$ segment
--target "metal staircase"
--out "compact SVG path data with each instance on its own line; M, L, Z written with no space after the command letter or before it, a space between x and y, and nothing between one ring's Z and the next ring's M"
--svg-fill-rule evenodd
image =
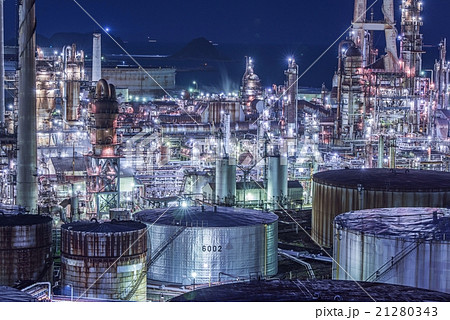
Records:
M172 235L155 250L155 254L151 257L147 263L147 269L158 259L169 245L187 228L185 226L181 226L181 227L177 229L175 233Z
M367 282L375 282L379 281L385 276L402 260L410 253L414 250L422 243L423 243L423 240L416 240L418 241L412 243L399 252L379 268L366 279Z
M131 289L128 293L123 300L129 301L134 296L143 280L147 277L147 273L145 269L144 271L142 271L137 280L133 285Z
M134 295L137 291L140 285L147 275L147 271L152 264L158 259L169 245L187 228L185 226L181 226L183 227L178 228L175 233L158 247L154 255L148 260L146 265L147 267L145 272L141 272L141 273L135 283L133 284L131 289L125 297L124 300L130 300Z
M37 299L37 300L42 301L51 301L52 297L51 283L49 282L37 282L21 290L21 291L29 294Z

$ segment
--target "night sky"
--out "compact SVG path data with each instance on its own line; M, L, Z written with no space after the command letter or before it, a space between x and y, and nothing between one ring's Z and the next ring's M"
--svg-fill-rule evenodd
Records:
M187 1L163 0L156 1L150 0L77 0L103 27L108 28L114 37L118 37L126 43L125 47L132 54L173 54L193 39L203 37L219 45L218 50L226 56L237 59L242 63L226 67L227 73L215 74L201 80L200 75L188 75L184 80L177 75L177 84L191 83L193 78L223 90L230 90L238 87L244 65L244 55L252 56L256 62L256 73L261 77L263 84L282 83L284 76L282 70L286 65L287 57L294 57L299 65L301 73L330 45L350 26L353 15L354 0L291 0L279 1L257 0L191 0ZM98 32L99 28L73 0L36 0L37 31L39 35L49 38L56 33L67 32L86 33ZM424 0L424 9L422 16L424 24L421 30L423 34L425 51L423 68L432 68L435 60L439 57L438 44L443 37L449 37L448 51L450 52L450 21L447 16L450 11L450 0ZM329 88L336 65L337 42L322 59L299 80L299 85L320 87L324 82ZM4 0L5 10L5 39L8 44L15 34L17 0ZM380 53L384 53L384 33L377 32L374 39ZM378 0L373 9L375 21L383 19L381 7L383 0ZM400 31L400 0L395 0L397 28ZM369 7L375 0L368 0ZM148 42L150 38L158 43ZM122 53L118 47L116 53ZM450 61L450 53L446 57Z
M104 26L108 26L112 33L127 41L145 41L149 38L162 42L188 42L194 38L203 36L216 43L257 43L280 44L300 43L305 44L331 44L350 24L353 12L353 0L292 0L278 1L256 0L191 0L187 1L161 0L157 1L147 0L143 1L103 0L77 0L81 5ZM57 32L92 32L98 28L76 4L73 0L36 0L38 33L48 37ZM447 17L450 10L450 0L424 0L423 20L425 24L423 28L425 44L436 45L442 37L450 37L450 23ZM5 27L6 39L13 37L16 20L14 8L17 0L5 0ZM375 6L375 15L381 17L381 0ZM401 0L395 0L395 6L397 9ZM375 0L368 0L369 5Z

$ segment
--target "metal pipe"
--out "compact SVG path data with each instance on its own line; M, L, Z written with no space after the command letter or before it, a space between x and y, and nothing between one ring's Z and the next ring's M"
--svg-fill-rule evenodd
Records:
M5 109L4 82L4 78L5 74L4 69L4 11L3 13L4 0L0 0L0 127L5 121Z
M36 68L35 53L36 49L35 38L36 23L35 16L35 0L22 0L19 10L19 91L18 102L19 106L18 133L17 143L18 147L17 170L17 194L16 203L29 208L31 212L36 212L37 205L38 191L36 178L37 158L36 111Z
M279 251L278 254L287 258L304 266L307 270L307 272L311 279L315 279L315 275L313 270L310 264L287 253Z

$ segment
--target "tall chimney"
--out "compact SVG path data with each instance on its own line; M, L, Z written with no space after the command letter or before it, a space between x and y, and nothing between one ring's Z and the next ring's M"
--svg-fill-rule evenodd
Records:
M35 0L22 0L19 9L19 74L18 117L18 134L17 143L18 147L17 170L17 193L16 204L29 208L31 212L36 212L38 194L36 174L37 170L36 110L36 69L35 52L36 48L35 39L36 22L35 17Z
M93 45L92 66L92 81L96 86L97 81L101 79L101 34L99 33L94 33L93 36Z
M5 119L5 107L4 84L4 74L5 76L4 67L4 14L3 10L4 0L0 0L0 126L4 125Z

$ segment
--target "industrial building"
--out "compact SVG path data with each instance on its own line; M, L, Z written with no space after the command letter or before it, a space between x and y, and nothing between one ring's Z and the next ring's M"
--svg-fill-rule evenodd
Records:
M61 48L36 47L34 0L22 0L19 6L19 40L17 66L9 65L0 92L9 92L11 104L0 98L0 285L18 288L40 300L121 301L164 301L200 288L213 300L282 301L368 301L362 290L356 298L352 293L362 286L380 301L448 300L448 279L430 277L448 271L448 207L450 203L450 156L449 65L446 59L446 39L442 40L431 75L423 68L422 1L401 0L401 21L396 27L394 0L384 0L380 9L385 19L377 21L368 13L367 0L354 0L354 18L348 36L338 44L336 67L331 89L307 90L299 86L300 69L294 57L289 58L283 72L284 82L265 89L257 71L265 68L247 55L238 92L214 92L180 90L176 82L176 68L150 68L102 65L102 34L92 34L92 63L88 66L84 52L71 42ZM380 54L373 37L378 32L384 35L385 54ZM306 295L303 286L319 291L319 297ZM361 284L333 280L348 279L348 273ZM358 260L352 256L355 250L365 250ZM263 295L274 288L282 296ZM319 275L327 280L305 283ZM366 283L387 278L384 284ZM408 266L418 267L416 273L409 272ZM7 48L7 54L14 55L14 48ZM391 256L393 264L383 268ZM233 296L236 289L242 296Z

